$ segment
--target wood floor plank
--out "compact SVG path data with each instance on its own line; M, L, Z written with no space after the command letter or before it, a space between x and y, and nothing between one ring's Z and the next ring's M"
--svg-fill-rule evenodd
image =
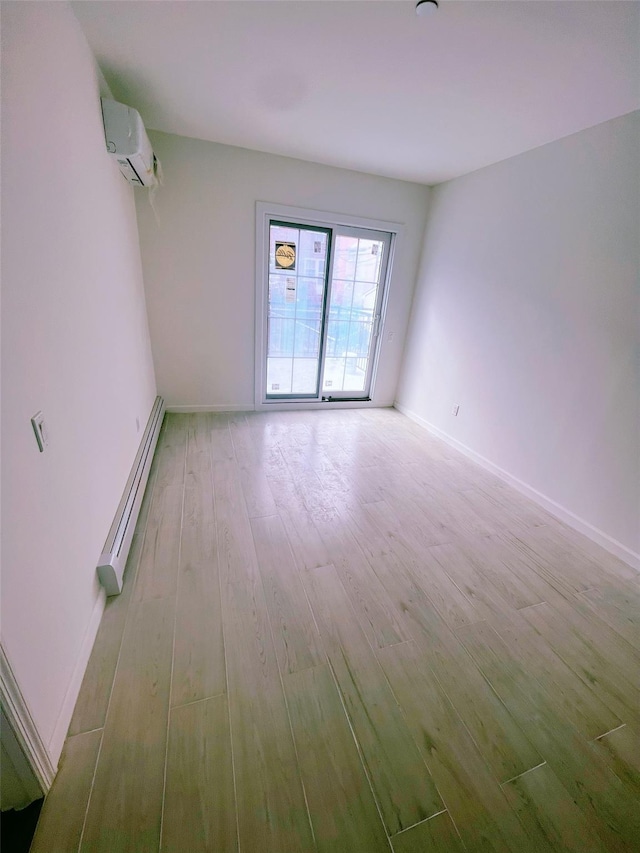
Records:
M154 598L162 598L174 594L177 580L177 569L179 554L184 486L184 474L187 439L186 421L181 423L175 415L167 415L159 443L160 457L138 569L135 587L132 594L133 601L137 602Z
M481 574L464 547L465 540L453 540L449 543L428 548L429 557L436 561L443 572L471 604L474 612L474 618L467 614L464 623L460 618L456 624L450 624L454 629L464 624L471 624L484 619L491 622L500 624L504 619L508 619L514 609L514 597L505 589L499 590L486 576ZM467 545L468 549L473 551L474 545ZM507 579L503 587L508 585Z
M344 522L340 519L328 522L315 521L315 524L330 556L331 561L339 575L362 628L372 645L382 647L407 640L409 636L383 588L359 546Z
M511 533L507 532L483 538L479 543L481 557L483 565L487 561L499 566L504 566L509 573L514 575L542 601L548 601L555 596L573 596L574 590L554 573L544 568L544 564L537 560L533 552L525 547L524 543ZM474 540L475 545L479 540Z
M278 515L252 519L251 526L263 582L278 661L281 673L291 673L316 666L325 660L318 631L299 575L288 547L286 532Z
M268 474L267 479L269 487L278 511L284 510L308 513L308 509L297 483L288 471L283 474Z
M235 583L243 583L248 570L254 575L258 576L258 571L250 523L242 490L239 467L234 461L213 463L214 502L216 517L216 529L218 544L219 568L222 584Z
M424 763L412 740L382 671L361 628L337 572L332 565L305 573L304 581L329 660L341 691L387 831L394 834L442 810L444 806Z
M134 602L167 597L175 592L179 554L184 486L182 482L167 486L157 488L151 506L147 530L142 547L135 587L132 594Z
M586 739L591 740L620 725L622 721L609 706L604 703L597 690L580 678L533 629L527 621L523 612L513 615L511 621L503 620L494 628L523 667L546 691L549 701L559 718L569 721Z
M231 461L235 460L235 455L233 443L229 426L229 416L225 413L210 413L208 422L209 436L209 441L211 452L212 462Z
M638 570L632 567L585 536L567 525L554 519L554 521L538 532L545 537L549 549L556 553L561 554L564 560L572 564L577 563L584 570L585 563L592 575L598 580L605 577L613 582L624 580L638 580Z
M579 594L579 598L583 600L594 614L603 621L614 631L631 644L636 650L640 650L640 589L634 589L630 583L621 588L619 584L606 583Z
M223 615L227 653L229 697L238 811L240 845L242 850L272 851L276 853L313 849L312 835L293 741L275 655L269 631L267 611L262 590L255 584L230 583L225 588Z
M623 783L630 790L635 794L636 798L640 801L640 737L630 726L625 725L602 736L590 744L599 756Z
M55 849L56 853L76 853L79 845L87 806L102 736L102 729L68 737L65 743L57 774L52 787L46 797L39 818L35 834L30 849L31 853L50 853Z
M463 853L464 848L449 814L445 811L395 836L391 840L394 853Z
M427 547L449 541L455 531L447 525L448 519L440 517L437 511L437 493L433 492L433 497L427 498L424 493L425 486L406 477L405 470L391 470L387 468L378 472L378 495L373 495L371 499L362 503L375 504L385 501L385 532L394 534L398 531L397 517L388 514L388 506L402 507L403 527L410 527L423 546ZM406 465L407 470L411 467Z
M180 561L178 574L175 634L171 702L173 706L217 695L226 691L226 678L220 597L219 576L208 421L204 418L198 418L189 430L186 464L184 500L181 530Z
M529 841L534 843L536 851L567 851L567 853L606 853L607 848L603 846L587 819L560 783L547 763L503 785L503 791L524 825Z
M522 528L540 527L546 524L548 517L544 512L536 512L533 504L529 503L528 507L524 500L520 502L509 500L504 500L504 490L492 488L484 488L479 481L459 493L462 500L468 503L479 516L491 527L497 531L506 530L516 531Z
M436 679L431 673L415 643L410 642L378 651L378 655L396 698L403 710L415 741L422 753L444 802L459 831L464 844L472 850L512 850L516 844L525 845L526 840L519 824L496 780L481 757L468 731Z
M87 666L70 725L68 735L72 735L93 730L104 726L109 701L122 641L128 607L134 585L144 537L144 531L133 536L123 581L123 591L118 595L107 598L106 605Z
M246 468L241 469L242 486L249 517L254 518L272 515L278 511L264 469L258 467Z
M232 438L233 458L238 464L243 492L249 518L273 515L277 510L273 495L267 477L269 467L265 467L260 444L253 439L257 434L257 430L251 428L246 416L232 418L229 434ZM217 457L214 461L224 461L221 457Z
M103 741L88 809L81 849L82 853L156 853L159 847L168 716L175 600L171 598L154 598L138 604L127 623L103 737Z
M485 759L492 769L497 780L504 781L523 772L541 761L540 755L530 742L524 731L511 716L483 677L462 645L431 602L424 589L416 584L397 559L392 540L388 552L376 558L370 558L374 569L392 602L402 614L411 636L423 651L428 665L464 720Z
M330 563L329 553L312 519L307 510L287 510L280 507L279 514L285 528L290 546L297 566L301 570L318 568Z
M549 583L560 591L581 592L595 585L601 580L601 576L584 556L553 544L548 527L539 527L516 532L510 531L505 536L513 546L519 549L523 556L534 564L536 569Z
M538 604L545 600L539 588L534 588L523 580L509 568L508 563L501 559L487 538L476 538L472 540L456 540L460 547L462 560L470 564L489 584L492 589L508 604L513 608L518 609ZM445 545L440 548L434 548L432 552L437 558L439 553L446 554Z
M571 596L551 596L548 602L549 608L567 627L571 633L585 642L595 645L601 653L613 666L624 674L634 673L640 670L640 651L617 631L612 628L607 620L600 617L586 602L584 593ZM626 587L629 582L619 581ZM611 617L610 622L615 622Z
M188 416L171 413L166 413L158 441L154 466L157 458L156 483L156 488L162 488L173 485L181 481L183 477L185 453L186 449Z
M425 490L416 502L427 516L450 531L465 535L478 536L485 536L497 531L496 525L476 511L469 501L464 499L462 490L440 487L436 495ZM419 469L415 468L413 472L417 482L425 483L419 475ZM450 476L450 470L447 470L447 480Z
M235 463L215 463L214 468L214 483L221 575L223 625L226 654L231 731L238 814L239 841L241 850L282 853L313 849L311 826L306 804L269 622L267 607L252 536L241 489L239 472Z
M336 686L327 664L284 677L284 683L317 849L320 853L341 850L363 853L390 852L387 837Z
M241 412L228 414L228 426L232 441L234 452L234 459L240 464L258 464L259 462L252 436L250 427L245 413Z
M170 717L161 849L162 853L183 853L190 850L205 853L231 852L238 849L237 826L228 709L226 696L220 696L172 709Z
M583 812L606 849L613 851L630 851L640 835L640 813L633 795L596 755L571 725L558 717L543 690L534 682L493 629L486 624L481 623L459 630L468 650L511 713L525 725L529 736L566 790Z
M472 603L441 568L437 561L431 554L431 548L420 542L414 527L406 527L397 512L386 501L367 505L366 509L373 523L382 527L385 519L392 519L393 527L389 535L391 550L410 572L418 585L424 589L433 605L447 624L453 628L481 620Z
M555 653L587 684L596 692L606 705L612 709L622 722L628 722L640 727L640 686L637 679L639 670L638 662L632 657L633 649L628 645L628 654L615 643L611 643L609 638L597 624L597 620L593 620L592 632L585 636L567 620L571 616L566 612L560 613L547 603L522 611L525 617L542 639L546 641Z

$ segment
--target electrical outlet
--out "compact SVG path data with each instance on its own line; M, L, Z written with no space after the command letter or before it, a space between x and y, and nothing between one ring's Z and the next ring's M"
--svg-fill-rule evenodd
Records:
M454 416L458 416L460 406L457 404L455 404L452 409L452 415Z
M31 422L38 446L40 452L43 452L49 443L48 433L44 419L43 412L39 411L31 418Z

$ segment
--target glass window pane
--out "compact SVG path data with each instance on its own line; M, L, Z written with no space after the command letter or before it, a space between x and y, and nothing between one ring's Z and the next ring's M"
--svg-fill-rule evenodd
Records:
M295 299L291 300L291 276L279 274L274 274L269 276L269 316L284 317L295 317ZM295 288L295 277L293 281Z
M332 356L344 356L347 354L349 330L349 319L342 321L330 321L327 327L327 355Z
M376 300L378 289L377 284L366 283L357 281L354 285L354 290L352 308L352 320L367 320L372 321L375 308Z
M358 255L358 238L344 235L338 235L335 242L334 254L333 279L343 279L353 281L355 274L356 266Z
M327 242L327 234L325 233L301 229L300 232L300 240L298 249L299 263L297 266L297 271L299 275L313 277L324 278L325 273Z
M317 358L294 358L293 363L292 392L300 394L315 394L317 389Z
M343 390L353 392L363 391L365 385L367 362L366 358L349 357L345 361L345 373L343 383Z
M355 278L359 281L364 282L377 283L379 275L380 267L384 245L382 241L362 239L359 242L356 272Z
M354 286L353 282L343 280L334 278L332 282L329 315L329 319L339 319L343 318L348 319L351 309L353 298Z
M345 364L345 358L326 358L325 363L323 385L323 390L336 392L343 390L343 383Z
M268 331L267 354L270 356L289 356L293 355L294 340L295 320L291 319L270 318L268 322Z
M284 394L291 393L292 383L292 371L293 359L289 358L267 357L267 394Z
M349 355L355 355L361 358L368 356L372 330L372 324L367 322L352 322L350 327L349 336L348 349Z
M321 327L320 321L310 321L297 319L295 322L295 332L294 355L309 358L317 358L319 354Z
M300 277L297 281L296 304L296 315L298 319L309 320L320 320L322 315L324 292L324 279L320 278L304 278Z

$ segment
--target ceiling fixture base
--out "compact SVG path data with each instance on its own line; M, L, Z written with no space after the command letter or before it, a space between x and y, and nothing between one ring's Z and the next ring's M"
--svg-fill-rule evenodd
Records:
M439 5L438 0L419 0L416 4L416 14L420 16L425 16L431 14L437 10Z

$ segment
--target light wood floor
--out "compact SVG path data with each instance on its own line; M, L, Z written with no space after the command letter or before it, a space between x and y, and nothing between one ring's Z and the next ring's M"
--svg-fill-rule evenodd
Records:
M107 605L65 746L59 774L43 809L32 853L153 853L336 851L354 853L447 851L640 851L640 589L639 575L391 409L329 412L167 416L126 573L124 592Z

